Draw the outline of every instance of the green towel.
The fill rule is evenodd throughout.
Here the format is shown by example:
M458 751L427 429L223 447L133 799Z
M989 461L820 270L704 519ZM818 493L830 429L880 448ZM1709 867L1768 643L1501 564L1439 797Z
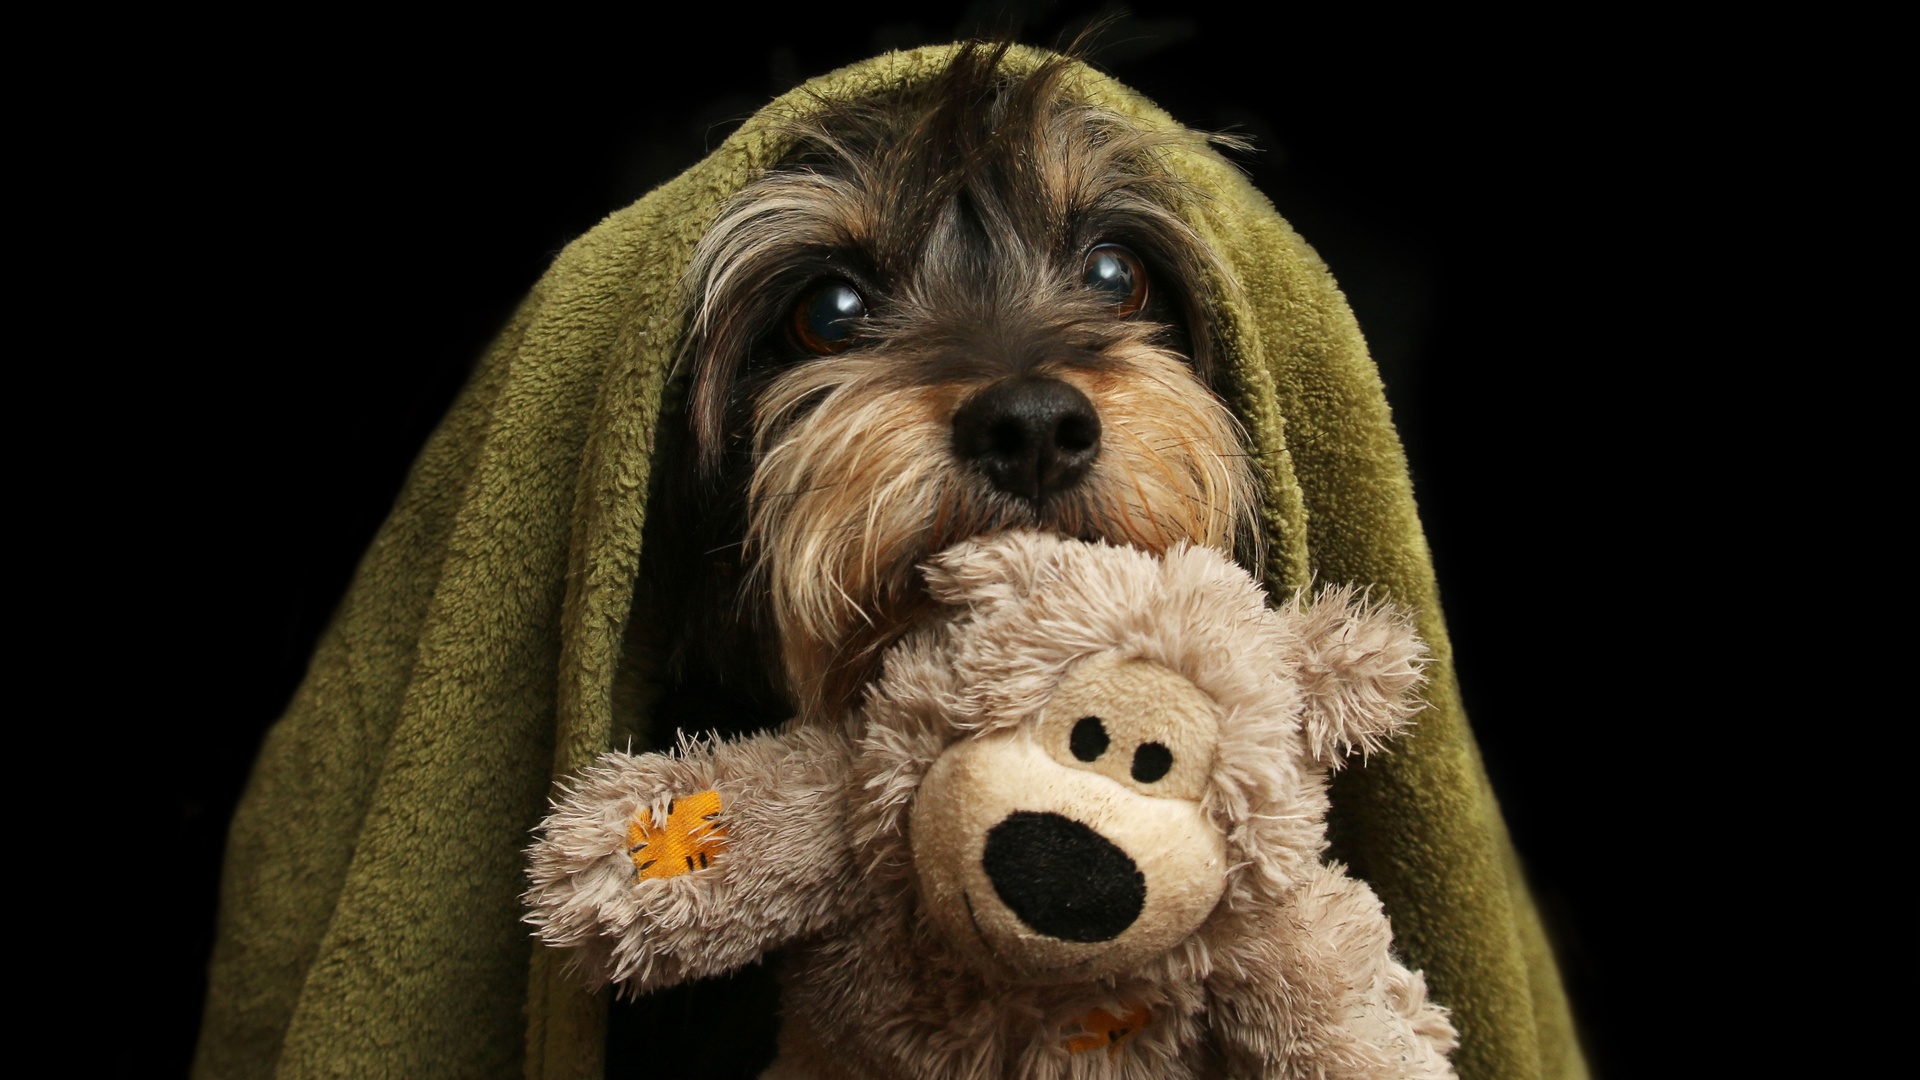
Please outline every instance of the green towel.
M679 392L668 380L680 325L678 282L694 244L725 199L786 151L778 116L931 78L951 52L940 47L886 55L815 80L765 108L705 160L571 243L527 297L425 449L317 650L304 685L267 740L232 828L197 1076L600 1076L606 1003L575 988L519 922L523 851L555 777L570 774L615 743L615 677L644 691L657 659L622 645L636 583L656 432ZM1215 288L1229 398L1252 433L1268 493L1266 581L1279 594L1315 583L1364 582L1418 610L1437 660L1427 709L1412 738L1334 784L1333 851L1381 894L1405 959L1422 970L1463 1036L1454 1061L1467 1079L1585 1076L1560 983L1460 705L1427 549L1378 377L1347 304L1316 255L1230 165L1199 147L1171 154L1171 166L1200 194L1187 213L1239 280L1242 300ZM1154 126L1173 121L1133 93L1089 69L1077 70L1079 92ZM1046 54L1017 48L1006 63L1028 70Z

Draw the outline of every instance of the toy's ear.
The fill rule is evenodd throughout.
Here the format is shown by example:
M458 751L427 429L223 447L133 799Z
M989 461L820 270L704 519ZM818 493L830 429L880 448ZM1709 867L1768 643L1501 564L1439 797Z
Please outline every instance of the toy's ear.
M1332 769L1338 769L1352 753L1373 753L1409 725L1411 716L1423 706L1416 693L1425 680L1423 669L1429 659L1423 642L1415 635L1411 614L1385 604L1376 604L1350 586L1326 590L1311 605L1289 604L1286 614L1298 620L1300 638L1296 675L1304 701L1302 730L1310 756Z
M923 568L930 595L938 602L953 605L974 605L1019 599L1027 595L1045 567L1054 562L1064 541L1036 533L1016 531L966 541L933 556Z

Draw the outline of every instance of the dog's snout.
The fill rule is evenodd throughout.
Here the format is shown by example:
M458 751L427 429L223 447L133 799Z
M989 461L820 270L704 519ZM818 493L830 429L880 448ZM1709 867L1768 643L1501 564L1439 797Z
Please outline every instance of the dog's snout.
M1084 479L1099 451L1102 424L1092 403L1080 390L1054 378L1020 378L1001 381L972 396L955 414L952 427L955 453L961 460L975 464L1001 491L1036 501L1070 488Z
M1131 856L1089 826L1054 813L1015 811L989 830L981 864L1002 902L1026 925L1041 934L1061 940L1085 943L1111 941L1138 920L1146 900L1146 880Z

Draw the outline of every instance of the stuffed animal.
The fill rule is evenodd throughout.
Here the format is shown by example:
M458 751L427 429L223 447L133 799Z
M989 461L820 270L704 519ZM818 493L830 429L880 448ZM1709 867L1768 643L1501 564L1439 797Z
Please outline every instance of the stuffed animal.
M772 1080L928 1080L938 1078L1448 1077L1455 1037L1444 1010L1426 1000L1425 980L1392 957L1389 924L1370 888L1323 861L1327 776L1352 753L1375 751L1410 722L1425 656L1406 615L1343 588L1273 610L1248 574L1213 550L1179 545L1160 558L1131 549L1014 531L942 552L925 571L938 612L895 646L852 717L802 717L779 731L736 741L686 740L675 753L609 754L563 795L531 851L530 922L547 944L567 948L587 981L638 993L733 970L783 948L783 1022Z

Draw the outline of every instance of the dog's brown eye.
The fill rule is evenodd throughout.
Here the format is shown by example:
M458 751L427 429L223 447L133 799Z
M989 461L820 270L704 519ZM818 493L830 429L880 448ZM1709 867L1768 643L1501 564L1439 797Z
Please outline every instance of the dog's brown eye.
M1147 297L1147 275L1137 256L1127 248L1114 244L1101 244L1088 251L1083 271L1083 285L1108 299L1117 314L1123 317L1132 315L1144 307Z
M805 349L816 354L825 355L842 351L852 343L866 314L864 299L848 282L835 280L820 284L804 294L793 310L791 327L796 341Z

